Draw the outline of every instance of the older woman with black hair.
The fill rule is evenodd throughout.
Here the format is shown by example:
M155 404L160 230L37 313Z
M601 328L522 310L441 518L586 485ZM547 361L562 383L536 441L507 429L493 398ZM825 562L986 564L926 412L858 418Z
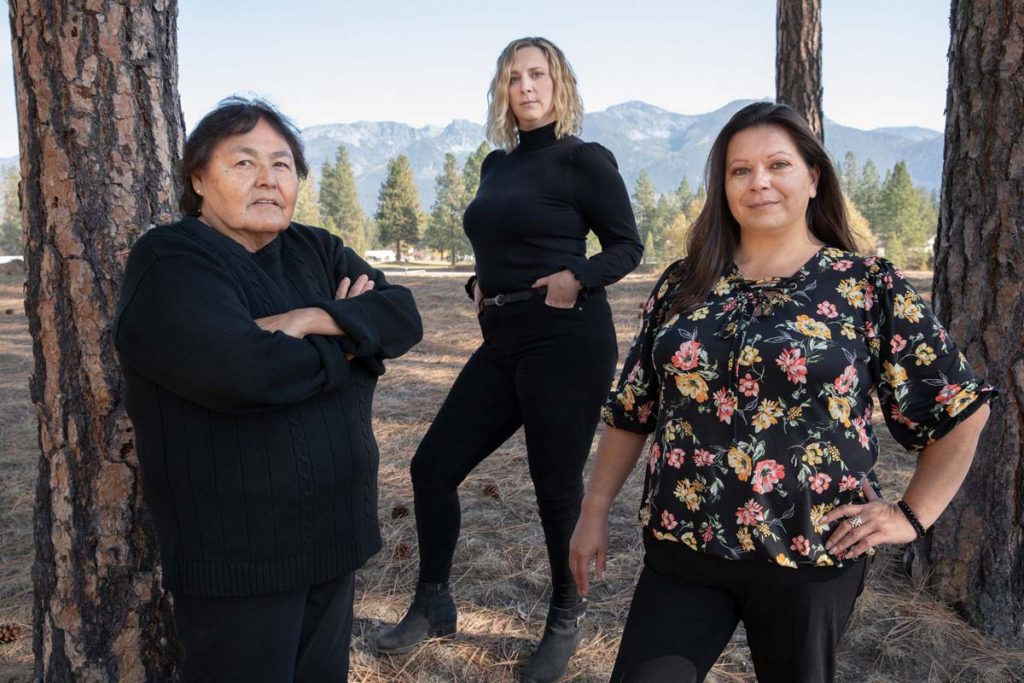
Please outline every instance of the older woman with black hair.
M300 180L308 170L294 126L266 102L231 98L203 118L186 141L182 166L181 221L149 230L134 246L127 264L114 336L126 380L126 407L135 427L144 491L160 545L164 587L173 594L177 632L184 651L183 670L187 680L338 681L347 679L355 571L380 548L376 483L378 451L371 429L371 397L385 360L403 354L421 338L421 323L411 292L391 283L327 231L290 222Z
M946 507L965 477L994 392L971 368L902 271L884 259L857 255L834 166L805 121L788 106L762 102L745 107L732 117L713 143L706 171L707 200L688 237L688 257L665 270L647 302L639 332L604 409L605 431L572 542L572 572L585 593L589 563L596 558L600 576L608 550L608 509L653 432L640 511L646 555L621 642L612 681L703 680L742 620L759 680L823 682L834 678L836 648L865 580L868 559L878 545L910 542L925 532ZM888 503L878 491L874 468L879 452L870 417L876 392L892 437L921 457L902 499Z

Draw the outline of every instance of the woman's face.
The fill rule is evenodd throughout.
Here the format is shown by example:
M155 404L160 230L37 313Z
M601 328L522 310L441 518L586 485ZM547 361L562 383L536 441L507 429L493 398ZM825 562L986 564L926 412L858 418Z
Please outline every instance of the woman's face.
M554 96L554 85L547 60L542 50L532 46L516 50L511 69L511 76L508 87L508 98L511 109L516 118L518 127L522 131L529 131L549 124L555 121Z
M193 189L202 197L201 220L252 250L258 249L271 241L276 234L286 229L291 219L297 197L298 179L292 152L286 140L262 118L250 132L226 137L216 145L207 164L192 176Z
M772 233L801 235L807 232L806 213L809 200L816 195L816 187L819 175L817 168L809 168L786 130L773 124L746 129L734 135L729 142L726 154L725 191L729 209L741 228L741 241L744 233L767 235Z

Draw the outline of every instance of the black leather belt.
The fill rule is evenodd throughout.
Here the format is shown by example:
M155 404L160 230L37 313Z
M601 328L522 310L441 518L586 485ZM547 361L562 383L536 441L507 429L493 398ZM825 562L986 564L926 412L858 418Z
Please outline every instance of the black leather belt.
M481 301L483 306L502 306L506 304L526 301L534 297L546 295L546 286L539 288L533 288L516 292L499 294L494 297L489 298L485 298Z

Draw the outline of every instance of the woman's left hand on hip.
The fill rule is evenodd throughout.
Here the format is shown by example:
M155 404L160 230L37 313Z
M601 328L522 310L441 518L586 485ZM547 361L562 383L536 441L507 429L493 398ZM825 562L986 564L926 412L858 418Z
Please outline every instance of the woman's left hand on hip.
M873 548L882 544L901 544L908 543L916 539L917 535L914 529L895 503L890 503L878 495L865 477L862 481L862 489L868 502L864 504L848 504L839 506L822 518L822 524L831 524L838 521L826 545L826 549L830 554L844 558L854 558L865 553L873 554Z
M545 304L552 307L561 308L571 308L575 305L582 286L573 273L569 270L564 270L538 279L533 283L532 288L548 287L545 299Z

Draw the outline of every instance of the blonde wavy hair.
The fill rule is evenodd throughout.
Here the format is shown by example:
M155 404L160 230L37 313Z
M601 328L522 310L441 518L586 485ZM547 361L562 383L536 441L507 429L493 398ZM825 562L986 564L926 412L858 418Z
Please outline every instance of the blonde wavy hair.
M510 107L508 93L512 66L517 50L534 46L545 54L553 84L555 124L555 137L578 134L582 131L583 104L577 85L576 77L565 55L556 45L542 37L526 37L511 41L502 51L497 61L496 70L488 91L488 113L486 127L486 137L494 145L509 151L517 145L519 133L517 120Z

